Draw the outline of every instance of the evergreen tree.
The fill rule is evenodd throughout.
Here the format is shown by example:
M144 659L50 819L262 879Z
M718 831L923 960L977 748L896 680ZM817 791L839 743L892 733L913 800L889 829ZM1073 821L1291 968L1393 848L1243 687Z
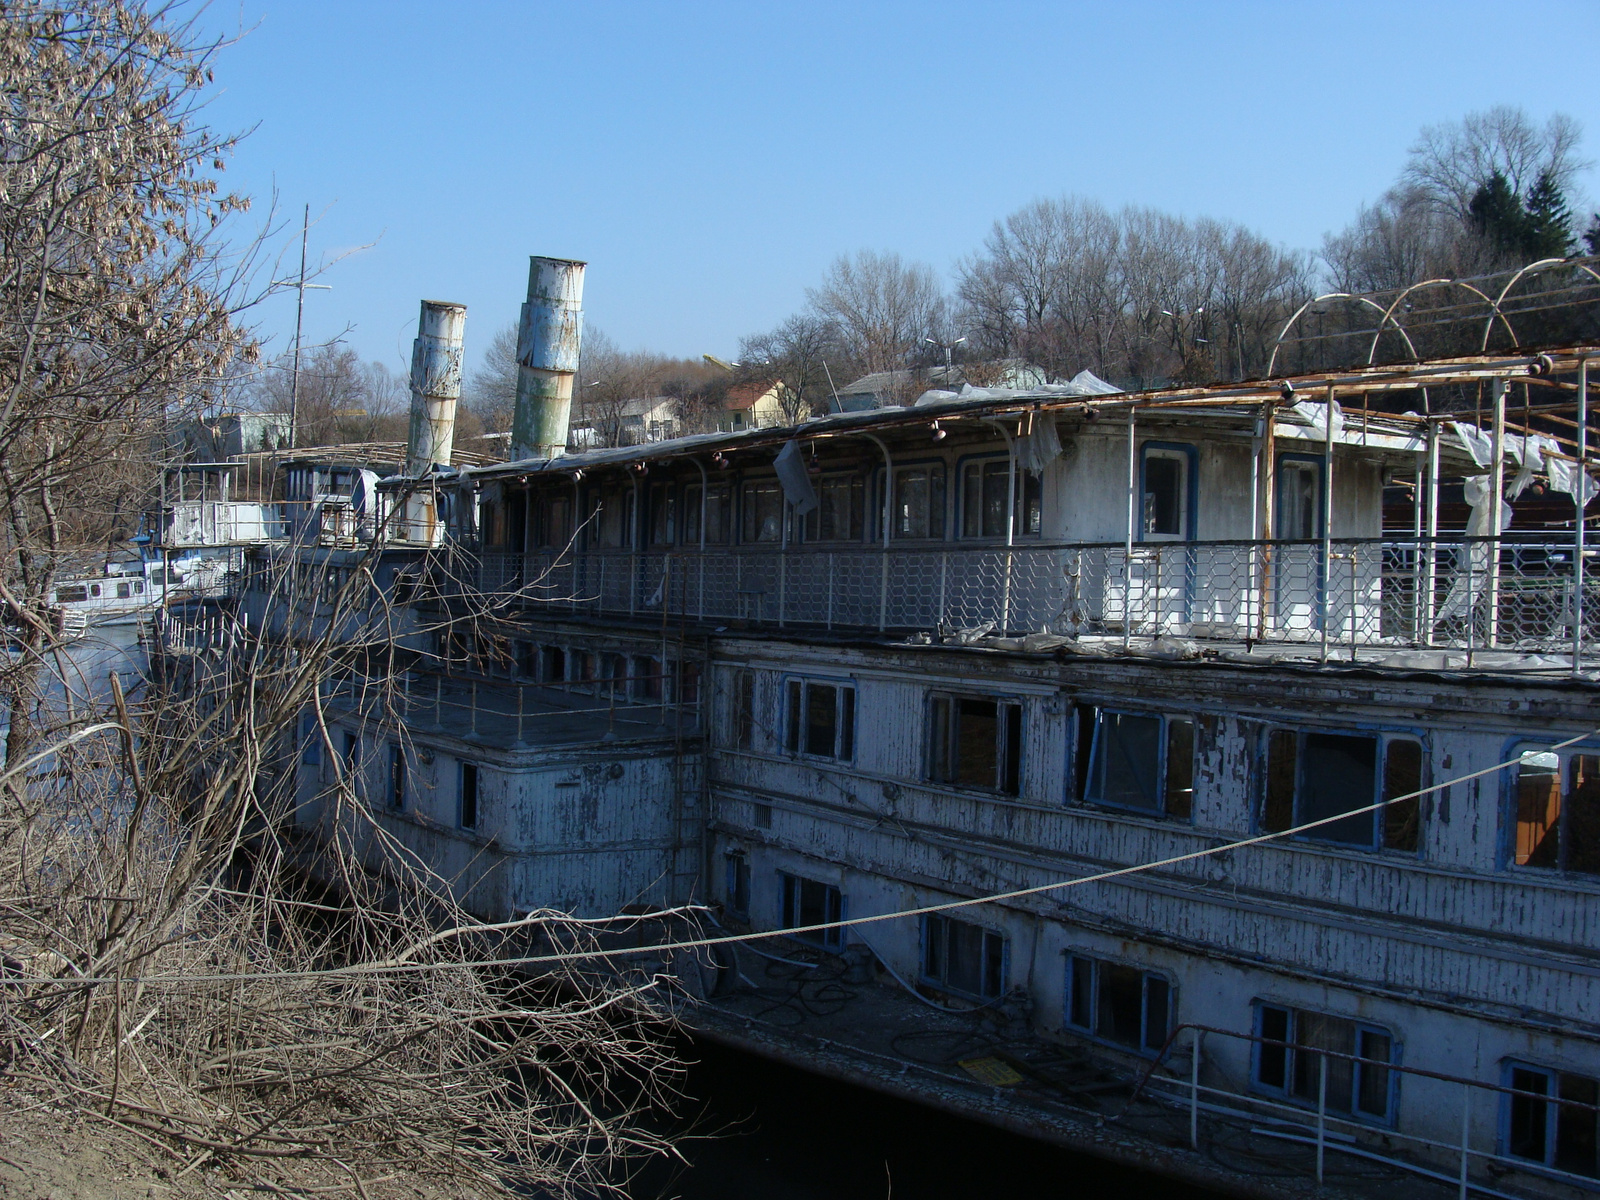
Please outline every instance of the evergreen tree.
M1572 217L1563 192L1549 171L1541 172L1526 198L1525 251L1529 261L1545 258L1565 257L1573 248Z
M1474 231L1488 242L1497 252L1516 258L1524 257L1531 238L1530 222L1521 200L1502 173L1496 169L1487 182L1479 186L1469 205L1470 220Z

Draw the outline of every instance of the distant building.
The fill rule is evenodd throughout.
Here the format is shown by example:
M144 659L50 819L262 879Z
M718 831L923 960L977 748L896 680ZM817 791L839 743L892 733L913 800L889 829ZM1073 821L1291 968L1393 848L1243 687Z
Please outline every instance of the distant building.
M726 393L717 425L721 432L736 432L746 429L770 427L789 423L783 409L783 397L786 387L781 381L753 381L733 385Z
M681 432L677 399L668 395L624 400L616 410L604 403L587 406L585 412L574 416L568 439L569 449L580 450L602 447L612 444L625 446L647 444L674 438Z
M170 436L171 453L188 461L222 461L236 455L279 451L289 446L291 419L288 413L233 412L220 414L214 417L184 421L174 427Z

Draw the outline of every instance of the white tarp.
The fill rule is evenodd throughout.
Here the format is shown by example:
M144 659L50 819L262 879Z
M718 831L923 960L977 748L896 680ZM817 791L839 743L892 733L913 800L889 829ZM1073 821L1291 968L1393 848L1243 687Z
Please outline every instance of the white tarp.
M775 469L786 498L798 516L805 516L819 505L797 441L792 440L786 443L775 459Z

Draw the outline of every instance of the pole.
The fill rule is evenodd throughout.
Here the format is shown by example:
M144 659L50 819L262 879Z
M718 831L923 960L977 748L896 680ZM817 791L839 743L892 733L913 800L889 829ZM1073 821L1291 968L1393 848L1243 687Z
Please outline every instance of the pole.
M1572 673L1576 676L1579 672L1583 648L1585 557L1586 532L1585 520L1588 478L1586 469L1587 443L1587 357L1579 359L1577 406L1577 470L1575 503L1576 507L1573 578L1574 584L1572 655Z
M1127 417L1127 502L1124 569L1125 582L1124 597L1124 650L1130 646L1133 603L1132 561L1136 507L1137 466L1135 421L1136 409L1130 404Z
M1505 396L1507 388L1504 380L1496 378L1492 386L1493 409L1490 514L1490 554L1487 585L1487 615L1486 648L1495 648L1498 643L1498 609L1500 594L1500 542L1503 520Z
M1198 1098L1204 1030L1196 1030L1194 1044L1192 1050L1191 1076L1190 1135L1191 1149L1199 1150L1198 1129Z
M1432 645L1433 638L1437 568L1438 505L1440 461L1439 424L1431 418L1428 423L1427 470L1427 485L1428 491L1426 525L1427 543L1425 573L1423 584L1423 620L1422 645Z
M1263 405L1264 423L1261 451L1262 467L1262 490L1260 516L1261 562L1257 639L1264 639L1266 634L1270 593L1272 553L1271 542L1274 535L1275 481L1275 408L1269 400Z
M1469 1189L1468 1182L1469 1157L1470 1114L1472 1091L1470 1086L1464 1086L1461 1121L1460 1156L1458 1191L1459 1200L1468 1200Z
M1319 1187L1324 1181L1325 1140L1326 1136L1326 1096L1327 1088L1326 1055L1319 1054L1318 1060L1319 1064L1318 1099L1316 1138L1316 1180Z
M300 364L302 337L308 236L309 226L309 203L304 210L302 233L302 243L297 290L297 316L291 378L291 405L289 439L290 450L298 446L298 379Z
M1321 605L1322 661L1327 663L1329 655L1329 632L1332 591L1331 552L1331 531L1333 504L1332 482L1335 396L1334 388L1330 383L1326 394L1322 492Z

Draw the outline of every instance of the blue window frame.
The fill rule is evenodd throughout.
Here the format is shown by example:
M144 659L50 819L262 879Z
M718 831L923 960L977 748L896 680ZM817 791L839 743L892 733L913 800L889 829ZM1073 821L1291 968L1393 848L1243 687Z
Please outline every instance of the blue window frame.
M1501 1152L1507 1156L1580 1176L1600 1177L1600 1079L1517 1061L1507 1061L1503 1067L1502 1084L1515 1092L1501 1094L1500 1131Z
M1197 528L1198 486L1197 451L1193 445L1149 440L1142 445L1140 467L1140 519L1137 527L1140 541L1195 540Z
M1013 537L1039 537L1042 531L1042 474L1016 466L1014 495L1009 508L1007 498L1012 472L1011 458L1006 455L981 455L961 458L956 465L960 486L958 497L959 512L957 529L962 540L1005 539L1008 513L1013 514Z
M1398 1044L1391 1030L1373 1024L1259 1000L1254 1005L1256 1042L1252 1058L1252 1085L1257 1090L1280 1096L1291 1102L1316 1108L1325 1085L1327 1111L1358 1120L1392 1124L1397 1102L1398 1072L1390 1069L1399 1062Z
M1370 812L1356 812L1383 800L1411 795L1422 788L1426 769L1422 741L1414 734L1367 731L1274 728L1264 732L1261 749L1259 829L1273 833L1352 811L1353 815L1302 833L1301 838L1367 849L1383 849L1415 854L1420 851L1421 804L1416 796Z
M302 714L300 722L301 742L301 760L303 765L318 766L322 763L322 753L323 745L321 731L317 716L314 711L308 711Z
M1065 1024L1098 1039L1148 1055L1161 1052L1174 1026L1176 1011L1175 989L1166 976L1149 970L1074 952L1066 957Z
M895 464L889 515L891 540L944 540L946 529L946 468L942 460ZM882 540L884 475L883 468L875 472L873 519L876 540Z
M803 929L809 926L829 924L843 920L843 899L840 887L780 872L782 899L782 927L786 929ZM795 933L794 937L833 951L842 950L844 943L844 932L841 927Z
M1004 994L1006 985L1008 945L1003 935L979 925L939 914L925 914L921 923L922 975L924 981L944 990L983 1000L997 999Z
M1557 752L1540 746L1523 749L1514 770L1505 771L1506 805L1507 865L1593 878L1600 875L1600 749L1581 745Z
M1080 765L1080 797L1087 802L1187 820L1193 817L1195 723L1191 718L1111 709L1079 704L1076 713L1079 724L1078 754L1084 754L1087 739L1087 763Z
M848 762L854 759L856 711L855 683L848 680L789 677L785 682L785 749L792 754Z

